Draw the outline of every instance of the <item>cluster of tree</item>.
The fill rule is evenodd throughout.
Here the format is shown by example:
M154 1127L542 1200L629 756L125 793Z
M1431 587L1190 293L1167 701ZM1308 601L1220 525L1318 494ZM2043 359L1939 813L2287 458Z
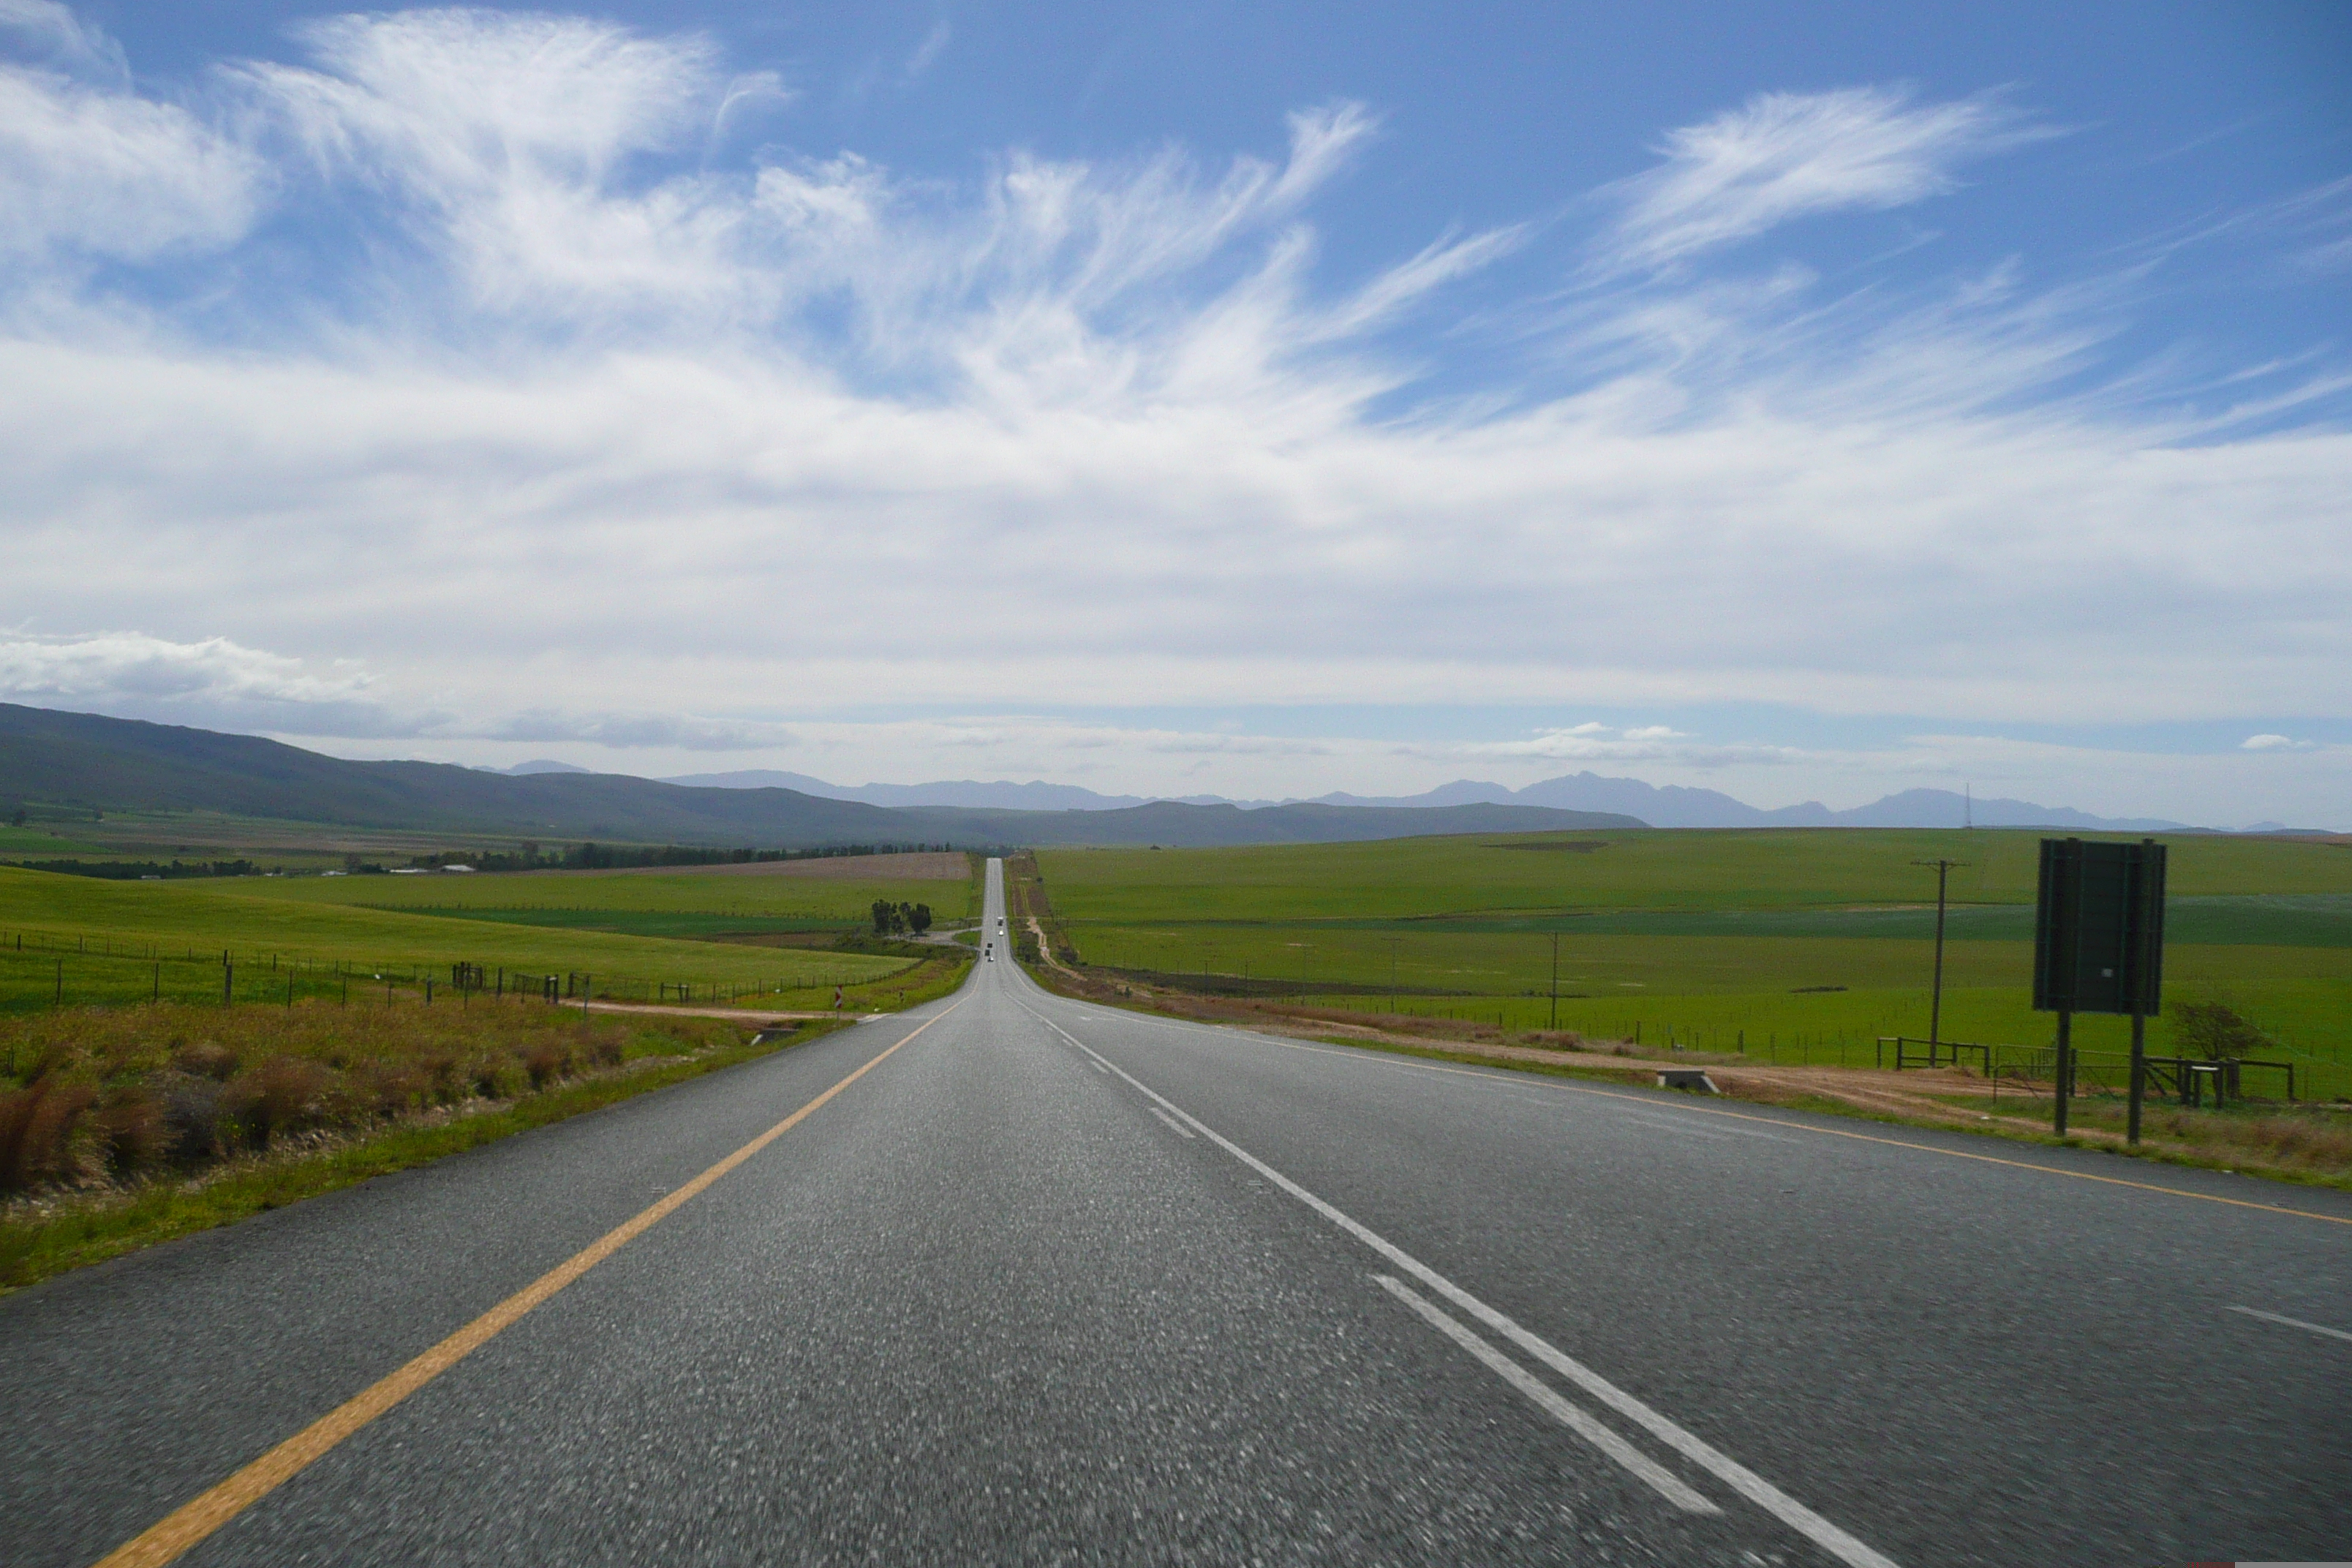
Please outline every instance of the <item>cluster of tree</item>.
M24 868L110 879L173 879L261 875L262 868L248 859L184 863L175 858L166 864L150 861L84 861L78 859L28 860L13 862Z
M886 900L877 900L870 908L875 934L883 936L910 932L919 935L928 931L932 922L932 913L926 903L894 903Z

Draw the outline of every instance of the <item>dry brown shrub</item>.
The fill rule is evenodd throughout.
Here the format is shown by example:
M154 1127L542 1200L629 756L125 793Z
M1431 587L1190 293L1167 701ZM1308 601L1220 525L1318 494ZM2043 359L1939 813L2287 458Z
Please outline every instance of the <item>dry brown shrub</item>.
M329 1082L328 1071L316 1062L279 1056L232 1079L223 1089L222 1108L234 1118L251 1146L264 1149L279 1134L318 1124Z
M97 1098L96 1090L87 1084L62 1083L45 1076L26 1089L0 1098L0 1191L22 1191L39 1183L67 1180L83 1173L74 1143L78 1122Z
M205 1041L190 1045L182 1045L172 1054L172 1066L179 1071L193 1077L207 1078L224 1083L235 1074L240 1062L236 1051L215 1042Z
M532 1047L524 1057L524 1064L534 1089L542 1089L569 1071L572 1064L572 1054L569 1048L555 1042L543 1042Z
M444 1105L453 1104L466 1097L466 1075L457 1056L446 1050L429 1051L416 1058L415 1068L426 1085L426 1097L433 1102Z
M2326 1124L2306 1117L2287 1116L2261 1119L2250 1130L2255 1142L2282 1157L2297 1162L2341 1168L2352 1168L2352 1126Z
M636 1026L599 1018L584 1031L578 1013L518 1002L508 1005L362 1007L305 1002L293 1006L216 1006L180 1004L78 1008L0 1017L0 1059L16 1063L16 1078L0 1077L0 1189L17 1192L49 1183L136 1175L164 1164L192 1169L297 1130L372 1126L478 1097L503 1100L551 1086L585 1068L610 1068L626 1060ZM682 1051L742 1037L734 1021L680 1019L664 1021L664 1031Z
M142 1086L125 1086L107 1092L90 1120L107 1171L117 1175L131 1174L163 1163L172 1152L174 1139L164 1104Z

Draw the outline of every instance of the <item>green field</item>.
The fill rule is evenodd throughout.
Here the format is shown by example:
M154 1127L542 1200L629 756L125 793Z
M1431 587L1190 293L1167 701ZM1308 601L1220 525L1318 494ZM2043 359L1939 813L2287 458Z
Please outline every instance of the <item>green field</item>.
M1876 1036L1927 1032L1935 873L1912 862L1946 857L1970 862L1951 875L1943 1034L1949 1038L2043 1045L2052 1023L2028 1007L2037 833L1849 830L1517 835L1235 850L1047 850L1037 856L1054 907L1086 963L1223 988L1296 996L1335 1007L1400 1011L1540 1029L1553 1018L1551 954L1559 938L1558 1026L1591 1034L1773 1052L1787 1059L1866 1061ZM2191 837L2170 839L2167 997L2229 1001L2342 1092L2352 1092L2352 847L2304 841ZM2123 1048L2125 1020L2084 1018L2076 1040L2086 1049ZM2152 1049L2169 1050L2169 1020L2153 1026Z
M339 994L346 972L418 982L462 961L518 975L591 973L600 993L616 994L686 984L702 996L721 988L784 994L779 1005L812 1000L834 984L874 981L908 967L903 959L527 923L477 907L467 917L367 907L314 891L372 884L429 883L440 902L498 898L499 884L561 883L561 875L466 879L462 896L447 892L457 877L118 882L0 868L0 1011L75 1003L131 1001L153 994L216 1001L222 993L226 951L238 1000L275 999L291 978L299 995ZM826 910L849 889L866 892L866 883L799 883ZM675 891L617 892L600 886L596 900L658 902ZM932 901L962 900L961 884L926 882ZM610 882L668 883L665 876L601 878ZM729 892L720 902L749 903L766 894ZM600 874L580 873L575 886L589 886Z
M865 923L875 900L928 904L941 925L970 917L972 883L967 876L953 880L748 874L732 868L696 868L673 870L589 871L241 879L233 885L241 895L338 909L362 909L552 928L696 939L840 929Z
M108 850L83 838L64 837L38 826L16 826L0 822L0 856L27 858L62 858L111 854Z

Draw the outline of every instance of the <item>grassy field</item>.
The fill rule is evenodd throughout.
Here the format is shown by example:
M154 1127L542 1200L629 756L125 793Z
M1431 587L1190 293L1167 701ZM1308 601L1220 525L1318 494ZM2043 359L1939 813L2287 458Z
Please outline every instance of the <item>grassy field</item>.
M875 900L928 904L942 925L970 917L972 882L967 873L952 879L893 876L837 877L792 874L823 861L747 868L723 867L649 870L322 877L240 879L239 893L324 907L352 908L659 935L826 929L864 923ZM885 857L875 860L929 860L932 857Z
M36 825L20 827L0 822L0 856L32 858L57 858L110 854L109 850L85 838Z
M413 855L439 853L461 847L511 849L522 840L500 836L332 826L205 811L116 811L94 820L87 815L37 808L24 829L1 828L0 855L11 860L66 858L205 861L250 858L266 868L309 872L339 867L346 855L355 853L404 864Z
M1446 1016L1526 1030L1550 1025L1553 939L1559 942L1559 1028L1775 1054L1782 1059L1867 1062L1876 1036L1927 1033L1935 875L1912 862L1945 857L1969 862L1952 875L1943 1020L1945 1038L2046 1044L2052 1022L2028 1007L2036 832L1788 830L1518 836L1249 849L1044 851L1037 858L1055 911L1085 962L1213 989L1298 996L1324 1005ZM2258 1023L2329 1092L2352 1093L2352 847L2285 839L2172 838L2166 979L2168 999L2224 1000ZM2124 1048L2125 1020L2084 1018L2076 1040L2085 1049ZM2153 1026L2151 1048L2171 1049L2169 1019Z
M290 980L297 997L341 995L346 975L387 976L403 988L436 975L446 984L451 964L462 961L516 976L593 974L599 994L626 995L684 984L704 997L726 989L777 995L777 1006L813 1005L836 984L872 983L908 968L905 958L518 923L509 921L365 908L299 894L303 883L260 879L124 883L0 868L0 1012L68 1004L146 1000L153 993L191 1001L221 999L226 951L239 1001L281 998ZM326 884L431 881L438 890L459 878L327 879ZM468 896L500 881L531 883L539 874L467 882Z
M1955 905L2023 905L2031 917L2041 833L2016 831L1817 829L1483 836L1334 845L1189 850L1086 849L1041 851L1038 858L1066 919L1116 922L1138 920L1423 919L1436 915L1521 916L1601 911L1696 912L1933 907L1935 873L1912 862L1945 857L1970 862L1952 874L1948 896ZM2315 895L2352 896L2352 847L2300 841L2198 836L2169 838L2168 890L2174 897Z

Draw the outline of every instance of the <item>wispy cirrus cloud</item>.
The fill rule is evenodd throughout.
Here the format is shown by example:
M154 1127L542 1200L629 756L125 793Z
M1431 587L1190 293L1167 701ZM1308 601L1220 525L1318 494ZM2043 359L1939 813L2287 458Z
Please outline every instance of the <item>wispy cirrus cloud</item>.
M26 58L0 65L0 257L151 259L180 251L218 249L247 232L265 196L267 166L250 148L177 105L136 95L119 47L65 7L40 0L0 0L0 37L14 37Z
M1958 165L2055 133L1994 94L1922 104L1906 89L1864 87L1810 94L1766 93L1707 121L1667 134L1660 164L1612 191L1621 210L1606 238L1601 263L1612 268L1662 268L1755 236L1795 218L1839 210L1881 210L1909 205L1953 188Z

